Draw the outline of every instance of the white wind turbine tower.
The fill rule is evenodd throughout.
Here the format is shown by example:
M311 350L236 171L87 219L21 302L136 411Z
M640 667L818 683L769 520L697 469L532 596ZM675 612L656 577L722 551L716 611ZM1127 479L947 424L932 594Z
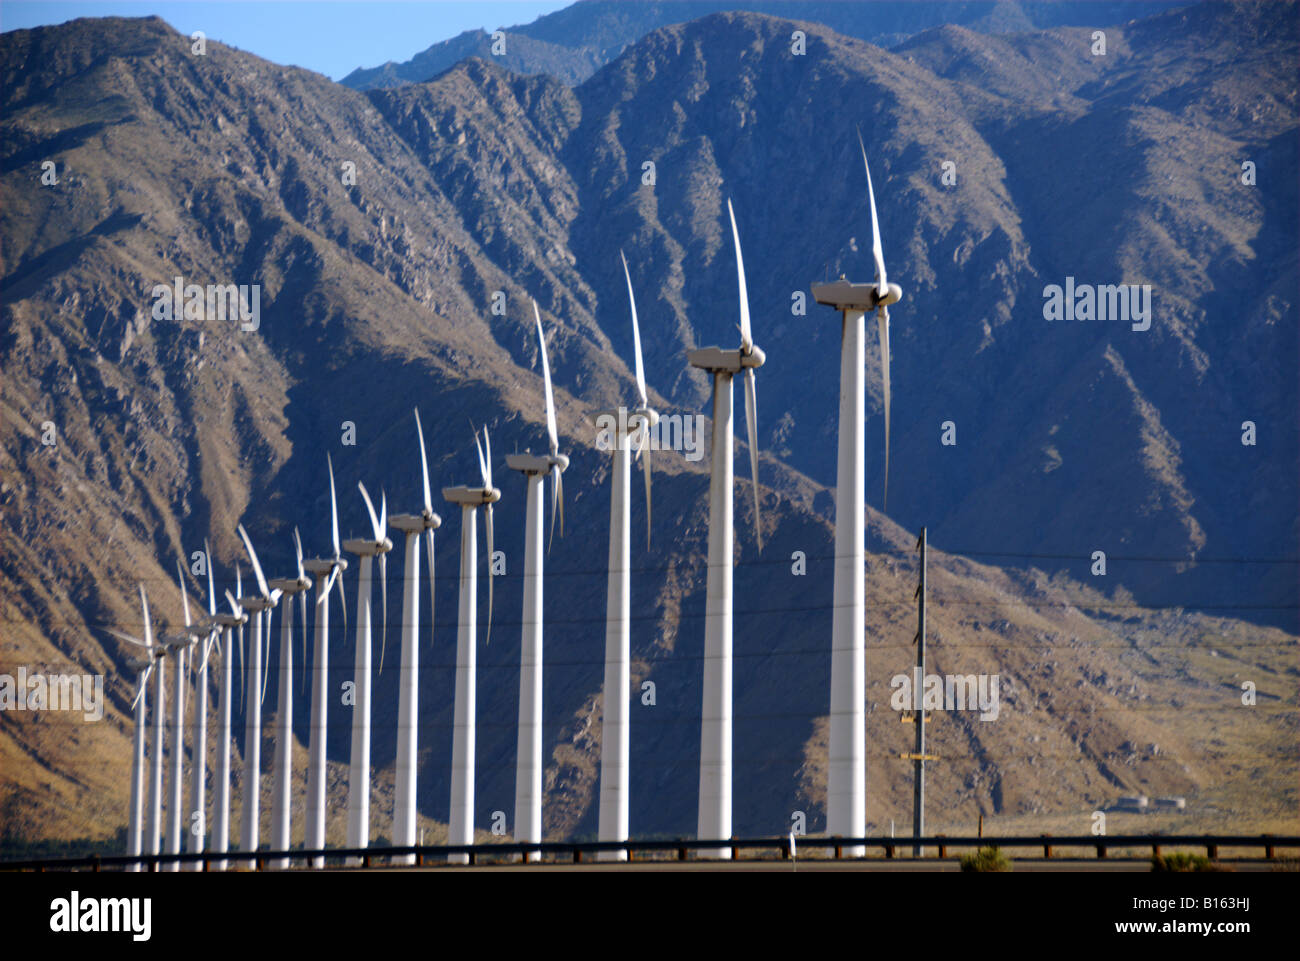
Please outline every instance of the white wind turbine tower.
M235 644L234 632L239 631L239 645L242 646L243 626L249 618L241 607L242 595L242 580L238 565L236 565L236 595L224 591L230 610L230 614L216 614L215 623L225 631L225 643L222 652L222 669L219 684L217 758L217 769L214 779L216 794L214 801L214 825L212 850L224 854L229 848L230 823L232 704L234 690L233 667ZM227 869L227 861L216 861L216 870L223 871ZM209 570L211 562L209 553Z
M182 594L185 625L185 632L163 638L165 648L174 655L175 673L173 681L172 719L170 724L172 748L168 804L167 853L178 854L182 851L182 834L188 821L182 817L183 795L184 723L185 679L188 649L195 643L198 635L193 631L182 562L177 560L178 581ZM181 870L178 860L165 864L164 871L175 872Z
M208 683L208 660L214 647L220 650L218 639L222 626L218 619L210 548L205 540L204 555L208 578L209 619L206 626L195 684L195 702L192 739L192 762L190 816L193 820L189 832L190 838L188 847L191 853L199 853L203 850L206 834L206 734ZM200 861L193 861L189 869L198 872L204 867Z
M484 439L487 450L486 458L475 430L475 440L481 475L481 487L460 486L443 488L442 493L445 499L460 506L462 510L459 611L455 688L452 765L448 844L467 845L473 843L473 823L475 752L477 607L476 603L477 569L476 532L478 507L484 507L489 574L489 606L487 636L490 641L492 605L492 565L493 543L492 505L501 498L500 491L492 486L490 439L485 425ZM447 857L450 863L468 863L468 854L452 854Z
M637 457L644 455L648 545L651 526L650 431L658 421L658 413L649 409L635 302L626 257L621 255L628 289L634 337L635 367L639 406L624 417L621 410L596 414L597 426L614 419L617 426L612 433L611 512L608 562L607 607L598 836L599 841L622 841L628 838L630 732L629 728L630 676L630 513L631 438L639 435ZM600 860L627 860L627 851L601 852Z
M403 626L398 705L396 775L392 843L395 847L414 846L416 839L416 788L418 735L419 615L420 537L425 536L428 565L431 639L433 635L435 591L435 554L434 531L441 525L441 519L432 509L426 449L418 410L414 410L422 467L423 508L420 514L396 515L391 519L393 527L406 532L403 608ZM415 864L414 854L396 856L394 864Z
M162 829L162 797L163 787L165 694L165 646L160 643L156 652L156 664L154 676L153 751L150 770L149 807L146 825L147 854L157 855L161 853ZM146 640L152 645L153 639L147 611L145 620Z
M753 344L742 253L731 202L727 201L735 249L739 289L741 345L735 351L714 347L693 351L687 356L691 365L713 374L713 424L709 512L709 526L697 838L704 840L731 838L732 791L733 563L733 425L732 384L734 375L743 370L750 462L755 504L755 534L760 551L762 542L758 511L756 404L755 370L765 362L764 352ZM730 847L701 851L707 857L730 858Z
M293 697L292 685L293 663L292 639L293 623L293 597L299 595L303 635L304 661L306 642L306 591L312 586L304 570L301 541L296 527L294 534L297 569L297 577L271 580L270 586L286 597L286 606L282 615L275 748L273 760L273 776L271 849L286 852L291 846L291 805ZM283 869L289 868L289 858L275 859L273 866Z
M372 502L363 484L357 484L364 499L372 526L372 539L349 539L342 544L345 550L361 557L357 607L356 646L354 673L354 699L352 723L346 842L349 848L368 847L370 822L369 814L370 792L370 735L372 575L374 557L379 556L384 640L386 644L386 554L393 546L387 535L386 496L381 494L381 514L376 518Z
M865 797L865 538L864 437L865 403L865 312L876 310L880 337L886 438L886 493L888 464L888 425L890 408L888 306L902 298L901 288L887 281L873 191L864 147L858 134L866 171L872 227L872 251L876 275L873 284L851 283L843 277L830 284L813 284L812 291L816 301L841 311L842 325L833 610L832 662L827 804L827 835L834 837L864 837L866 828ZM863 846L848 847L848 856L864 856Z
M251 541L241 523L238 532L245 545L260 593L256 596L242 598L240 603L244 610L252 612L253 630L245 672L246 684L243 802L241 813L241 850L250 854L258 849L260 828L260 783L261 698L263 662L263 640L269 633L270 611L278 602L282 592L269 588ZM250 869L256 866L251 856L244 864Z
M547 475L552 475L552 536L557 513L562 517L562 474L569 464L568 456L559 453L554 401L544 334L538 309L533 302L544 380L549 455L519 454L507 456L507 466L524 474L527 479L525 565L524 575L519 710L517 750L514 835L517 841L540 844L542 838L542 671L543 649L543 523L542 486ZM537 860L539 855L533 851L524 860Z
M327 732L329 628L329 599L332 588L337 580L343 605L344 629L346 634L346 601L341 573L347 569L347 561L341 556L338 525L336 495L331 459L327 453L330 485L333 556L324 558L314 558L305 562L304 568L316 578L316 606L312 687L307 791L305 814L305 847L310 850L322 850L325 846L325 783ZM312 867L322 867L325 859L321 856L311 858Z
M110 629L106 631L119 640L143 649L144 653L132 657L127 665L137 673L136 695L132 703L134 714L133 748L127 847L128 856L139 856L142 852L142 817L144 782L145 734L147 707L147 682L156 660L163 653L154 646L145 591L142 583L139 587L142 606L145 641ZM135 862L129 866L128 871L139 872L142 864Z

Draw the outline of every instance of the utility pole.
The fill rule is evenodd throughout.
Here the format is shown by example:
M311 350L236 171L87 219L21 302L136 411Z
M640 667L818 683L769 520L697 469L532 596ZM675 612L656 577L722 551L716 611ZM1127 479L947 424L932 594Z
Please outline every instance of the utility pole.
M927 720L924 699L926 654L927 531L923 527L916 546L919 551L919 581L915 596L917 600L918 629L914 639L917 649L916 663L912 687L913 711L910 715L905 713L899 719L905 723L914 723L916 727L915 748L913 752L899 754L901 759L914 761L914 814L913 837L918 840L925 835L924 813L925 793L924 787L925 761L938 761L937 755L926 754L925 725ZM923 852L920 844L914 844L913 857L920 858Z
M923 699L920 708L916 713L916 732L914 766L914 818L913 837L918 839L924 836L924 812L925 794L924 789L925 767L925 713ZM916 637L917 655L917 671L913 693L915 698L917 688L924 684L925 673L926 625L925 615L927 574L926 567L926 528L922 527L918 543L919 555L919 580L916 596L918 603L918 628ZM915 845L913 851L913 857L921 857L921 846Z

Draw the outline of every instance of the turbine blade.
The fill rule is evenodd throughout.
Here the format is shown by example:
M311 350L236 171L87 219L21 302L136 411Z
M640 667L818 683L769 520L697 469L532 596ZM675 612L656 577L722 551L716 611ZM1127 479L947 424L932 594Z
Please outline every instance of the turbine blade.
M488 480L488 466L484 459L482 447L479 442L479 436L476 428L474 432L475 443L480 467L480 473L481 481L484 487L490 486Z
M154 641L153 636L146 593L144 585L140 583L139 589L142 605L143 628L144 640L147 646L152 649L154 645Z
M558 511L558 501L560 478L561 472L557 466L553 466L551 471L552 477L552 509L550 530L548 538L547 553L549 554L553 541L557 511Z
M425 440L423 433L418 409L414 410L417 427L422 468L423 492L423 505L426 512L432 513L431 496Z
M238 527L238 532L243 540L254 570L261 596L265 598L270 596L270 591L262 571L257 555L245 530L241 523Z
M341 571L338 579L339 591L342 608L343 625L344 631L343 635L345 643L348 635L347 608L347 604L345 588L345 578L341 576ZM339 568L336 567L334 571L339 572Z
M295 545L298 579L305 579L305 571L303 565L303 552L299 532L296 525L293 532Z
M302 625L301 629L302 643L302 657L300 669L301 675L300 694L306 692L308 640L307 617L308 608L307 601L307 590L299 592L300 617Z
M746 284L742 252L732 205L729 197L727 202L735 249L739 289L741 348L743 352L748 353L752 348L753 344Z
M431 640L434 635L435 597L435 549L434 530L430 527L426 532L426 541L429 590L429 628Z
M209 657L212 647L212 635L210 634L205 642L203 652L203 656L198 669L198 674L201 675L206 668L208 663Z
M859 128L858 133L859 143L866 173L869 197L869 202L872 226L872 253L875 265L878 294L883 297L887 291L887 278L883 255L873 188L866 152Z
M317 603L319 605L328 603L329 594L339 573L339 567L333 566Z
M145 643L129 635L110 628L104 628L105 632L109 634L118 640L131 645L142 648L146 650L151 650L151 645Z
M534 310L541 356L544 380L548 437L552 456L558 454L558 435L551 378L549 368L549 362L544 334L538 309L535 301L533 301Z
M271 672L269 668L269 655L271 647L270 637L272 626L272 614L273 608L267 608L261 613L264 618L262 647L260 657L262 668L262 686L259 701L259 706L264 703L268 680Z
M620 250L628 290L634 336L635 370L641 408L648 406L647 396L639 330L639 325L628 265L625 255Z
M216 599L213 578L213 568L210 547L206 538L204 543L205 565L207 569L209 589L209 610L210 618L215 619L216 613Z
M381 591L381 622L382 626L381 643L381 655L378 674L382 674L386 644L386 627L387 613L386 590L386 553L380 553L379 560Z
M494 550L493 514L492 504L486 504L485 527L488 551L489 579L489 602L487 627L485 641L485 646L490 645L493 605L494 571L493 555Z
M386 537L387 522L386 505L386 492L381 488L381 502L380 519L378 531L377 541L383 541Z
M558 502L559 523L560 529L560 536L564 538L564 508L563 485L562 479L563 471L561 470L556 472L556 484L558 492L557 498Z
M340 557L340 546L336 497L335 482L332 467L332 459L327 452L327 460L329 472L331 499L332 543L335 558Z
M384 538L381 532L379 520L373 508L373 504L363 483L358 482L358 487L364 499L372 525L372 531L376 542L380 541Z
M153 670L152 662L144 671L141 675L139 682L139 688L135 697L131 703L131 710L134 710L136 706L145 695L147 688L148 679Z
M241 569L237 561L236 563L236 592L235 596L237 600L242 598L242 576Z
M234 617L239 617L241 610L237 598L231 594L228 588L225 592L225 596L228 602Z
M758 550L762 551L762 540L760 518L760 507L757 474L758 458L756 412L756 380L754 368L750 367L745 370L745 402L748 439L754 500L754 518L756 539Z
M238 662L238 671L240 678L240 695L237 709L242 710L242 707L246 682L246 676L245 667L246 661L244 647L244 635L243 626L241 625L236 627Z
M483 430L484 450L485 478L484 482L486 488L490 488L493 486L492 481L492 460L490 446L490 439L486 423Z
M882 386L885 428L885 449L884 492L882 504L882 512L887 505L889 469L891 394L890 370L889 315L887 306L880 306L877 310L878 329L880 343Z
M647 550L650 546L651 541L651 460L649 426L645 423L644 428L645 437L641 447L645 454L644 465L645 491L646 496Z
M178 581L182 595L183 603L184 623L187 628L191 627L192 623L187 592L184 579L184 567L179 557L177 561Z

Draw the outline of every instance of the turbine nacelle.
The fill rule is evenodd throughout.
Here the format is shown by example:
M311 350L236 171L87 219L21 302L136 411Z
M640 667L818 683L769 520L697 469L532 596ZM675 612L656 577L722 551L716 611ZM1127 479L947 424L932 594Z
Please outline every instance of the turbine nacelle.
M836 282L812 285L813 299L819 304L826 305L842 311L849 310L873 311L879 307L892 305L902 298L902 290L897 284L888 283L885 295L881 297L878 283L853 283L841 276Z
M441 517L437 514L431 511L418 514L404 514L394 515L388 518L389 525L409 534L417 534L425 531L438 529L441 525Z
M385 536L382 540L358 539L344 540L342 546L344 551L361 556L375 556L385 554L393 548L392 540Z
M245 611L262 611L275 607L280 597L280 591L274 589L269 596L248 596L238 599L239 606Z
M528 453L507 455L506 459L507 467L527 474L545 476L549 474L554 468L562 472L568 468L570 461L566 454L543 454L539 455Z
M623 408L591 412L588 416L592 424L601 429L608 427L611 420L615 422L621 435L627 436L637 434L643 427L652 428L659 422L660 416L658 411L642 406L631 409Z
M193 645L201 635L186 632L159 636L156 643L168 652L174 652Z
M628 424L634 429L640 429L643 424L647 428L652 428L656 426L659 421L660 416L658 412L645 406L641 406L631 411L628 416Z
M294 595L311 588L311 581L305 577L271 579L268 583L272 589L286 595Z
M729 349L710 347L688 352L688 361L691 366L710 371L718 371L737 373L747 368L756 369L765 364L765 353L754 344L747 353L744 349Z
M444 499L465 507L477 507L494 503L500 500L501 494L500 490L493 487L478 487L456 486L443 488L442 493Z
M225 614L219 613L215 619L215 623L219 626L225 628L231 628L241 626L247 623L248 619L247 615L242 613L237 616L233 614Z
M303 566L306 571L318 577L325 577L331 574L336 567L341 571L346 571L348 564L346 558L326 557L328 558L314 558L305 560Z

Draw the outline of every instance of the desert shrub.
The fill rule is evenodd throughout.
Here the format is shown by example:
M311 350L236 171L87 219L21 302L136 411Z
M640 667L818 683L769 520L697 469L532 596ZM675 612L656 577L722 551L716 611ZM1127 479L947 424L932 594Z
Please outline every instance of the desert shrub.
M1226 870L1204 855L1182 852L1174 852L1166 855L1155 855L1152 859L1152 872L1215 872Z
M1008 872L1012 870L1011 862L998 846L990 846L962 855L960 862L962 872Z

